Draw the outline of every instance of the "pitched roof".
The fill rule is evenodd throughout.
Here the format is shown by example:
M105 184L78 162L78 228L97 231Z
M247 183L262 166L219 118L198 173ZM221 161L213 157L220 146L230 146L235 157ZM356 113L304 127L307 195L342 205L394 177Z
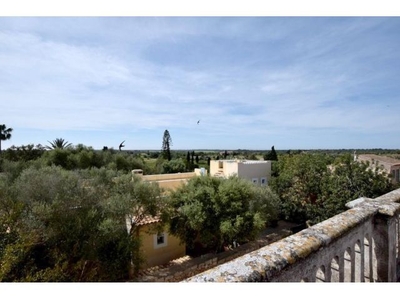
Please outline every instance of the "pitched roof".
M400 160L396 159L391 157L378 155L374 154L360 154L357 159L360 160L372 160L384 162L390 164L400 164Z
M155 217L151 216L145 216L144 219L143 218L140 222L139 221L137 225L140 226L156 223L160 221L160 217L156 216Z

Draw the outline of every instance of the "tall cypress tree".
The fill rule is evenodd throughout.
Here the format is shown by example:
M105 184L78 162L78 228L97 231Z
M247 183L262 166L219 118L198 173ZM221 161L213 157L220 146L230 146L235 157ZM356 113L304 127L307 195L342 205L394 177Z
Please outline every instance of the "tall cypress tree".
M164 133L163 137L162 150L162 156L163 158L168 160L169 162L171 159L170 145L171 147L172 145L172 140L168 130L165 130Z
M190 153L188 150L186 158L187 163L190 163Z
M264 160L277 161L278 159L277 154L274 148L274 146L272 146L270 151L264 156Z

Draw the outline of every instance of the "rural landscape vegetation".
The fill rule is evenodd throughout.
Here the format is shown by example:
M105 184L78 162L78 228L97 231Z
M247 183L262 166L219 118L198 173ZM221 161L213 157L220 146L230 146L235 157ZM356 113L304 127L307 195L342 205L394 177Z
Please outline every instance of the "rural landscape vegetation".
M234 240L241 244L254 240L264 228L276 226L279 219L310 226L346 210L345 203L360 197L374 198L397 188L385 174L365 163L358 162L353 159L353 152L381 154L400 159L400 150L386 149L336 149L332 150L276 149L272 144L270 149L258 150L234 149L173 149L173 133L166 130L160 133L160 150L145 150L123 149L123 142L118 149L111 148L95 149L88 145L76 144L62 137L36 145L31 144L11 147L0 151L0 282L98 282L111 281L120 282L133 281L143 262L140 249L141 242L137 234L137 223L147 216L159 217L158 227L165 226L185 243L189 252L197 247L197 255L222 252L224 246ZM135 169L141 169L145 175L190 172L197 168L209 169L210 160L218 159L272 160L272 178L267 186L255 186L251 182L235 177L224 179L207 176L194 177L185 185L167 194L154 183L146 182L130 172ZM4 123L0 128L0 142L8 140L19 133ZM125 215L135 215L136 221L127 232Z

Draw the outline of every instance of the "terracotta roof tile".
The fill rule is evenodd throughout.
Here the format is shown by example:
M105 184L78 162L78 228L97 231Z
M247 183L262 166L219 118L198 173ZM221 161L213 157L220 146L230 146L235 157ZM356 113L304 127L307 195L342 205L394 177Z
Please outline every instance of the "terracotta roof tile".
M137 225L139 226L151 224L156 223L160 221L160 217L156 216L157 217L149 216L145 216L147 217L143 217L145 218L139 222L138 223Z

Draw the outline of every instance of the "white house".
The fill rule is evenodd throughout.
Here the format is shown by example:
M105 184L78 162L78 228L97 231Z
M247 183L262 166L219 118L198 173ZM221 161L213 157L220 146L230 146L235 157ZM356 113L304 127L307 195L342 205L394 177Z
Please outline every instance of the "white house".
M267 185L271 177L271 161L249 160L210 160L210 174L211 176L227 178L231 176L235 175L240 178L247 179L255 184L260 185Z

